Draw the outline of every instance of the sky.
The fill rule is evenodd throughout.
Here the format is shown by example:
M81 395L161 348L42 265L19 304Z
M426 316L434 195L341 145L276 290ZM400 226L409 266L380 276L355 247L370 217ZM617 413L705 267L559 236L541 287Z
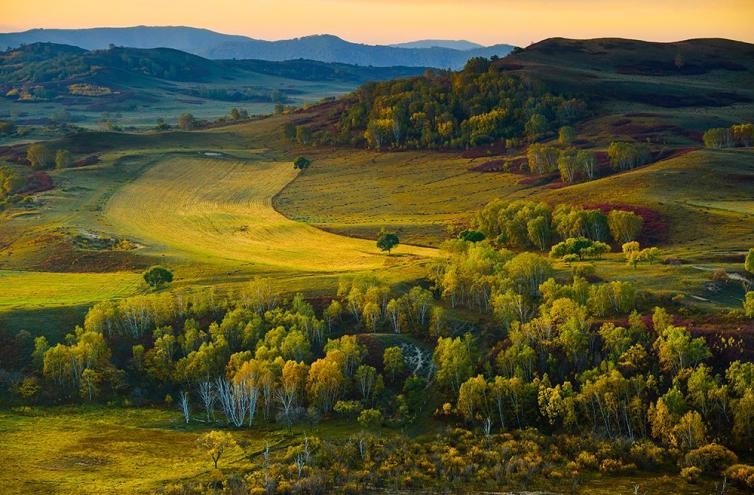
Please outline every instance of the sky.
M721 37L754 42L754 0L384 0L64 0L3 0L0 32L19 31L34 28L79 28L104 26L163 25L181 25L206 28L225 33L246 35L254 38L276 40L315 34L334 34L350 41L374 44L393 43L421 39L466 39L484 44L507 43L523 46L553 36L576 38L620 37L658 41L672 41L700 37Z

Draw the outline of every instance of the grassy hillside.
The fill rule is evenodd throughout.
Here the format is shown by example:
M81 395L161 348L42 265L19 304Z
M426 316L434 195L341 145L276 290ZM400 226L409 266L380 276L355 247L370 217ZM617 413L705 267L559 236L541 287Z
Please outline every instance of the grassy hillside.
M97 153L101 160L97 165L49 172L56 187L37 196L33 204L1 213L0 275L7 287L0 298L0 322L10 328L34 328L36 310L64 306L79 314L81 306L101 300L143 292L139 273L152 264L166 264L176 271L177 287L214 285L220 288L236 287L261 274L276 279L275 286L286 292L303 291L314 294L334 289L340 275L380 269L386 278L395 282L422 276L421 263L434 255L434 250L401 245L390 257L381 254L372 242L331 234L283 216L272 208L272 198L296 177L289 150L255 148L270 133L275 133L280 120L192 133L135 134L93 133L73 136L61 143L73 150ZM48 323L62 333L70 321L57 315Z

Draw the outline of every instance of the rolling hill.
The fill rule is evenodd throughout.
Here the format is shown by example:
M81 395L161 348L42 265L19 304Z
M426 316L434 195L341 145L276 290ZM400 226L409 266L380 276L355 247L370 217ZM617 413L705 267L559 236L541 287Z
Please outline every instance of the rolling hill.
M87 50L73 46L50 43L34 43L0 53L0 96L0 119L14 113L22 117L33 114L34 122L56 113L85 112L78 119L88 120L86 114L106 112L143 112L149 108L160 108L169 115L154 115L149 121L187 111L207 117L223 115L231 104L243 105L252 113L270 113L274 104L303 104L349 91L365 81L391 79L417 75L427 69L418 67L369 67L304 60L276 62L260 60L210 60L185 52L168 48L141 49L116 47L100 50ZM44 110L33 104L45 104Z
M751 89L754 81L754 45L726 39L697 39L668 43L662 43L610 38L583 40L551 38L532 45L523 50L518 51L493 64L501 71L524 75L542 82L551 90L588 96L592 99L626 101L667 108L702 106L722 106L751 102L754 95Z
M87 50L104 49L112 45L136 48L172 48L212 59L257 59L273 61L281 61L305 58L318 61L383 67L400 65L416 67L459 68L472 56L504 56L514 48L509 45L496 45L488 47L466 43L436 41L411 43L399 46L386 46L352 43L331 35L316 35L287 40L273 41L260 40L242 36L221 34L210 30L187 27L164 27L138 26L123 28L60 29L33 29L25 32L0 34L0 48L15 48L23 44L46 42L76 46Z

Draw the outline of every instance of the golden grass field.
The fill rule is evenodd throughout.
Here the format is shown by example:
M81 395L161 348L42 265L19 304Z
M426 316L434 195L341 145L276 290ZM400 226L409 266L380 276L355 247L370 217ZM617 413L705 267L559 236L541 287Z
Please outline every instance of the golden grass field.
M178 416L160 409L92 408L72 407L68 408L51 408L24 413L12 411L0 411L0 454L4 467L0 475L0 492L6 495L41 494L115 494L152 492L167 483L206 474L213 467L207 455L196 448L197 433L183 428ZM226 456L224 466L230 469L248 468L250 464L236 448ZM251 449L264 447L261 439L241 434L250 445Z
M135 293L140 282L139 274L127 272L103 273L69 273L35 272L0 270L0 285L3 289L0 298L0 311L11 308L26 307L36 307L65 306L86 303L94 303L105 298L116 298Z
M386 256L377 249L374 242L334 235L286 218L272 208L272 197L297 176L297 172L289 163L193 158L174 156L161 161L137 179L116 192L104 210L105 217L115 231L144 243L150 251L167 250L168 256L178 254L207 263L225 265L232 264L290 271L323 271L334 273L380 268L385 265ZM402 258L434 255L432 249L401 245L396 251Z

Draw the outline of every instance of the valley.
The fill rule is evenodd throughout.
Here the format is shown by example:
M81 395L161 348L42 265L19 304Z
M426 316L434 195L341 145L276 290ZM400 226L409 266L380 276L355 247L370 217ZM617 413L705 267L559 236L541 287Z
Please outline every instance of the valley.
M310 61L216 60L165 48L114 47L92 51L47 43L26 45L0 55L0 133L0 462L0 482L8 493L201 495L220 493L628 493L742 494L751 489L754 392L754 83L753 44L701 38L677 43L551 38L499 58L472 58L457 71L361 66Z

